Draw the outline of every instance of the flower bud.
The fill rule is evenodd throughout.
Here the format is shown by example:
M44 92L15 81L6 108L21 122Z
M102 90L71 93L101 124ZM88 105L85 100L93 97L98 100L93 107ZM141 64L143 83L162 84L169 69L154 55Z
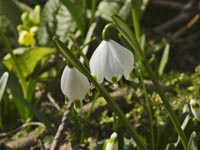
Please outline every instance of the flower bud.
M196 119L200 121L200 104L193 99L191 99L190 102L191 109L192 113Z
M90 85L88 79L80 72L75 68L71 68L67 66L66 66L62 74L61 81L61 89L63 93L70 101L75 102L75 107L78 109L80 109L81 105L81 100L85 98L86 94L88 93L90 89Z
M105 144L104 150L118 150L117 134L116 132L113 132L111 136L110 135L110 139L106 141L106 146Z

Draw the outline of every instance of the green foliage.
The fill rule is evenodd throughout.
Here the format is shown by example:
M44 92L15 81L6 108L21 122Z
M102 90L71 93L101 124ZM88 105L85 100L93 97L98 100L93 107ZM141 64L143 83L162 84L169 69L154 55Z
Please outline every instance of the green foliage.
M190 137L187 150L198 150L196 140L196 132L192 132L192 133Z
M111 21L111 16L114 14L118 14L119 11L124 2L123 0L115 0L113 1L109 0L105 0L101 2L98 7L99 12L101 17L109 21Z
M85 13L86 13L84 9L81 9L81 5L80 5L81 3L77 0L73 1L73 0L64 1L66 0L61 0L63 4L69 11L72 17L76 24L76 25L81 32L83 36L84 32L85 34L85 28L87 24L85 19L86 19ZM84 3L84 1L81 2ZM77 11L78 10L80 11Z
M16 49L12 52L15 54L17 62L21 65L19 66L22 72L24 77L26 77L31 74L34 70L38 63L44 61L45 57L47 57L55 52L54 51L52 48L43 47L33 48L28 48L23 47ZM4 57L4 61L3 62L5 66L6 66L9 71L16 71L16 69L12 63L11 57L9 54Z
M117 14L124 19L128 20L129 16L130 18L130 14L132 7L132 1L130 0L102 0L98 6L98 10L100 14L101 17L108 21L111 21L111 17L113 14ZM137 1L139 0L133 0L134 5L136 9L136 12L139 18L141 17L145 9L148 2L148 0L143 0Z
M45 5L42 11L41 18L41 25L39 29L38 36L38 41L40 45L46 45L50 43L53 36L56 35L64 41L66 41L68 38L70 33L74 31L75 29L75 22L72 18L72 16L71 14L65 6L58 0L49 0Z
M12 22L13 27L16 27L20 22L20 15L22 12L19 7L15 4L14 0L4 1L6 0L0 0L0 12L4 14L7 18L9 20Z
M164 49L162 57L160 63L158 71L159 75L162 75L164 71L166 65L168 61L169 53L170 45L168 44L166 44L165 49Z

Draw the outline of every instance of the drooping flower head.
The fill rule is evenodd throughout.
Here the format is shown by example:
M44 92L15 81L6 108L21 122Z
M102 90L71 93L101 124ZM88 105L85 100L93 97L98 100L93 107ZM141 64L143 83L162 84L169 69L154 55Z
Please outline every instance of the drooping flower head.
M87 93L88 93L90 89L90 85L88 79L80 72L75 68L71 68L67 66L66 66L62 74L61 79L61 89L63 93L70 101L74 102L82 102L82 101L85 97ZM80 103L78 104L82 105ZM74 103L77 104L79 103Z
M196 119L200 121L200 104L193 99L190 100L190 105L192 113Z
M112 40L103 40L98 47L97 47L92 56L89 63L91 71L91 74L96 77L97 81L100 83L102 83L104 78L110 82L116 82L120 80L123 75L128 81L130 78L130 73L133 69L134 59L134 57L131 51Z
M113 132L111 136L110 135L110 139L107 140L104 147L104 150L118 150L117 134L116 132Z

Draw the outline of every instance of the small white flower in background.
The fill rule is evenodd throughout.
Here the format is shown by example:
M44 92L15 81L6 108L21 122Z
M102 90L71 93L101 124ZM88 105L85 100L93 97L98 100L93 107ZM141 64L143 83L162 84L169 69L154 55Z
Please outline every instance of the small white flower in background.
M103 40L98 47L97 47L92 56L89 63L91 71L91 74L97 78L98 83L102 83L104 78L108 80L110 82L116 82L120 80L123 74L127 80L131 80L130 76L130 72L133 70L134 58L133 53L126 48L122 46L116 42L112 40L106 41L107 40Z
M107 140L105 144L104 150L118 150L117 134L116 132L113 132L111 136L110 135L110 139Z
M200 121L200 104L193 99L191 99L190 102L191 109L192 113L196 119Z
M67 66L66 66L62 74L61 79L61 89L63 93L70 101L74 102L76 108L76 105L78 110L79 108L80 106L81 108L82 101L85 97L87 93L88 93L90 89L90 85L88 79L80 72L75 68L71 68Z

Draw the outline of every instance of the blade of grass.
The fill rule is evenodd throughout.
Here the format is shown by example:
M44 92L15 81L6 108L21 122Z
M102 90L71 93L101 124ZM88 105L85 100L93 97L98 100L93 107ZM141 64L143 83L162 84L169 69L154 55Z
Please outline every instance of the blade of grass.
M141 33L139 21L136 9L135 10L135 5L134 0L132 0L132 7L131 11L132 19L134 27L135 34L136 36L136 38L139 42Z
M165 46L165 47L160 63L158 72L160 76L161 75L162 75L166 66L166 65L168 61L169 53L170 45L167 43Z

